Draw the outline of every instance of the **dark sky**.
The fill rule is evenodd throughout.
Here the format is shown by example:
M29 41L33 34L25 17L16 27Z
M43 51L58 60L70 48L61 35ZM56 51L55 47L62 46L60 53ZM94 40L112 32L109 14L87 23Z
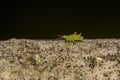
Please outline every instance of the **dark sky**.
M1 3L1 25L0 33L1 39L7 39L15 37L18 38L38 38L36 39L45 38L54 38L59 34L67 34L74 33L75 31L79 33L82 32L83 35L87 38L119 38L120 33L119 29L120 25L120 10L119 3L115 2L94 2L88 1L90 2L85 1L77 2L71 1L67 2L58 0L55 1L57 2L50 2L44 1L44 0L40 2L30 1L29 2L25 1L16 0L14 1L8 1L10 2L5 1Z

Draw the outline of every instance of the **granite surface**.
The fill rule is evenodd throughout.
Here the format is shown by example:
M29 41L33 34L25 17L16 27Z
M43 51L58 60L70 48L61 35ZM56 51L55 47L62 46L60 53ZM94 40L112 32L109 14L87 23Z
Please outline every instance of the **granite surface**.
M21 39L17 39L13 38L13 39L6 40L4 41L0 41L0 80L120 80L120 39L86 39L82 41L78 42L67 42L63 40L39 40Z

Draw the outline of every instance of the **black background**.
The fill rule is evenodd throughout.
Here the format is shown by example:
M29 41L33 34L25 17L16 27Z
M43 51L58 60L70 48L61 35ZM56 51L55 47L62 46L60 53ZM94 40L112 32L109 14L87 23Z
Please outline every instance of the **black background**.
M0 15L1 19L0 30L0 39L3 40L13 38L17 38L36 39L53 39L57 38L57 35L70 34L74 33L75 32L79 33L81 32L84 37L87 38L120 38L120 33L119 29L120 25L120 7L118 2L95 2L87 1L75 2L75 0L71 1L70 0L65 2L65 1L56 0L55 2L49 1L49 2L44 0L39 2L32 0L34 1L23 1L16 0L12 1L6 1L0 2Z

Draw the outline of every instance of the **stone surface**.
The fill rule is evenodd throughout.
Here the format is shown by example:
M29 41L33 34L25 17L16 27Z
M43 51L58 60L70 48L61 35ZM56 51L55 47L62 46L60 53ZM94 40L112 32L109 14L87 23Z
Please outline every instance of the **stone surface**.
M0 80L120 80L120 39L86 39L80 42L67 42L63 40L39 40L21 39L17 39L13 38L15 39L11 39L4 41L0 41ZM35 57L36 54L39 54L41 60L39 61L42 61L38 63Z

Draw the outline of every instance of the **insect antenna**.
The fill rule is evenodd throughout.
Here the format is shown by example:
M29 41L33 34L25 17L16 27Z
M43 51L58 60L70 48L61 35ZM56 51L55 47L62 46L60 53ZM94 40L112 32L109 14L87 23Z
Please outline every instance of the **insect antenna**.
M75 36L77 33L78 32L74 32Z
M58 38L56 39L63 39L63 35L57 35Z

